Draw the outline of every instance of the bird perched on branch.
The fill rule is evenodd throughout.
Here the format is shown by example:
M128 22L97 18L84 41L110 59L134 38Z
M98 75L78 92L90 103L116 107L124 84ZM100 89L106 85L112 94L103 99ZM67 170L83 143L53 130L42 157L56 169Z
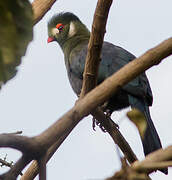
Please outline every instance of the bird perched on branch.
M52 17L48 23L48 43L53 41L58 42L64 54L64 58L69 80L72 87L75 93L79 96L82 86L83 75L88 43L90 35L90 32L85 25L81 22L79 18L71 13L68 12L64 13L60 13ZM151 89L147 78L144 72L136 78L130 82L126 85L109 99L104 105L104 111L105 111L111 114L114 111L122 109L131 106L131 108L136 108L145 114L147 122L147 128L142 142L145 155L146 155L162 147L159 137L150 116L149 108L152 104L153 98ZM135 58L136 57L124 49L118 46L116 46L108 42L104 42L102 47L101 58L98 75L97 82L99 85L103 81ZM165 174L169 173L167 169L162 170Z

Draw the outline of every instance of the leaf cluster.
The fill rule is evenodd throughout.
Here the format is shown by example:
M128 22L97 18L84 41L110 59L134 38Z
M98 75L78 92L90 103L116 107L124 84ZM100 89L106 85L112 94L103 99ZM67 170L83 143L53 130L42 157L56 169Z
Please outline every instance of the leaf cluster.
M15 76L17 72L17 68L16 68L21 62L21 57L25 54L28 43L32 40L33 36L32 27L32 20L33 18L32 7L28 0L6 0L4 1L0 1L0 87L9 80Z

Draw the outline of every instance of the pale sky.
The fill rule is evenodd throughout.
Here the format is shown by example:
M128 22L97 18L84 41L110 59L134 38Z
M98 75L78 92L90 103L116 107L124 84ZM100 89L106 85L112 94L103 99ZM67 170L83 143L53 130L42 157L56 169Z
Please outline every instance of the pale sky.
M57 43L53 43L47 44L47 21L53 15L62 11L69 11L75 13L90 30L97 1L89 0L85 1L77 0L70 1L64 0L58 0L46 15L34 28L34 39L29 46L26 55L22 60L17 76L5 85L0 92L0 107L1 121L0 132L14 132L18 130L22 130L24 135L33 136L42 132L72 107L77 99L70 86L67 76L63 58L63 54ZM116 171L120 169L120 163L115 146L108 134L103 133L97 128L96 132L92 130L92 125L91 116L90 116L79 123L79 124L60 147L48 164L47 173L47 179L74 180L101 180L112 175ZM147 0L143 1L133 0L129 1L121 0L117 0L113 2L109 15L105 40L122 47L126 49L138 57L148 50L171 36L172 28L171 20L172 16L171 12L172 0ZM172 114L172 84L170 78L172 75L172 57L168 57L159 65L148 70L147 73L152 89L154 97L154 102L151 108L151 115L164 147L172 144L172 136L171 132L172 122L171 120ZM119 124L122 133L129 143L139 159L143 159L144 157L139 135L135 127L125 116L125 111L113 113L112 119ZM12 150L0 149L0 158L4 157L7 152L7 160L14 161L19 158L19 153ZM170 168L168 177L159 172L152 174L152 180L172 180L172 171ZM0 168L0 173L4 172L6 168Z

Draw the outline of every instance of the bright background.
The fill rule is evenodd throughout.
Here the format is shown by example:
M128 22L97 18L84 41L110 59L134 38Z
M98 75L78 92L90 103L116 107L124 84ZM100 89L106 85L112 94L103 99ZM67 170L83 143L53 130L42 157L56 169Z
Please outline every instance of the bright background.
M46 15L34 28L34 39L29 46L26 55L23 59L16 77L5 85L0 92L0 113L1 121L0 132L14 132L18 130L23 130L23 135L32 136L37 135L48 127L73 106L77 98L70 87L65 68L62 52L58 44L54 43L47 44L47 21L53 15L62 11L69 11L74 13L91 29L92 20L97 1L89 0L85 1L77 0L70 1L66 0L58 0ZM80 122L80 123L61 146L48 164L48 179L74 180L103 179L110 176L120 168L120 163L115 146L108 134L103 133L97 128L96 132L92 130L92 125L91 116ZM135 0L128 1L122 0L113 2L109 15L105 40L123 47L137 56L139 56L149 49L171 36L172 29L172 25L171 21L172 17L171 10L172 4L172 0L150 0L141 1ZM172 115L172 83L171 79L172 75L171 64L172 56L163 61L160 65L154 67L147 71L154 97L153 107L151 107L151 115L162 141L163 146L166 147L172 143L172 136L171 131L172 123L171 119ZM119 123L120 129L130 144L134 151L140 159L144 158L140 139L137 130L125 116L125 111L121 112L115 112L112 117L114 121ZM0 149L0 158L4 157L7 152L7 160L9 161L18 159L20 153L13 150ZM170 168L168 177L158 172L151 175L153 180L172 180L172 171ZM0 173L4 172L7 168L0 168Z

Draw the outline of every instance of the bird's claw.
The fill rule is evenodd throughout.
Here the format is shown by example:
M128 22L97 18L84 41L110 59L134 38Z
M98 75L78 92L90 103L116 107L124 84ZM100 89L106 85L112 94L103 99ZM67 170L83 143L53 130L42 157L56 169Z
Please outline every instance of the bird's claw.
M93 122L92 125L93 130L96 131L95 126L96 128L96 124L99 128L100 126L100 128L103 132L107 132L103 125L96 119L93 117L92 122Z
M92 121L92 127L94 131L96 131L95 126L96 128L96 120L93 116Z
M109 118L111 117L112 112L108 109L104 112L106 112L106 117Z
M100 128L103 132L107 132L107 131L104 126L103 126L101 122L100 122L95 118L93 116L92 123L92 127L95 132L97 130L95 128L97 124L98 128L99 126ZM111 111L107 109L105 112L106 114L106 119L110 121L112 121L111 118L112 111L111 113ZM114 122L113 121L113 125L111 122L111 126L115 126L118 130L119 129L119 125Z

